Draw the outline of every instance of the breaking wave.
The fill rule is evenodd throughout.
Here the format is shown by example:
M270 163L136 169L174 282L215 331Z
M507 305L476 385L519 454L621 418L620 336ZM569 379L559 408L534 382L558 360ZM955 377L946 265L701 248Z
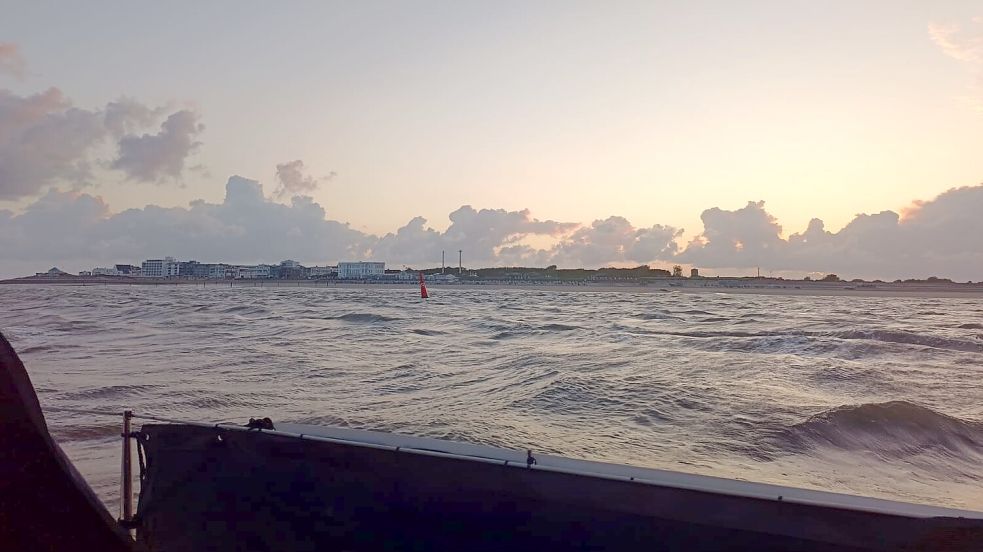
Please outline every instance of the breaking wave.
M969 352L983 352L983 344L959 339L930 335L926 335L905 331L879 330L846 330L848 331L835 332L831 335L843 339L870 340L892 343L916 345L940 349L948 349Z
M966 458L983 455L983 424L946 415L920 405L905 401L842 406L821 412L788 429L782 436L791 448L827 447L850 451L869 451L883 457L895 458L924 453L939 453Z

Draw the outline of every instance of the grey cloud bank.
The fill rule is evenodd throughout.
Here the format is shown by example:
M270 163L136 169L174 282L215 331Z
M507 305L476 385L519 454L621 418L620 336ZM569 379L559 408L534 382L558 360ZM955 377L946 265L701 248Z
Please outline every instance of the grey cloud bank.
M543 221L532 218L528 210L518 211L507 211L503 209L486 209L476 210L467 204L449 214L451 224L444 233L425 226L427 221L421 217L416 217L394 234L390 233L382 237L373 249L373 254L381 260L390 259L402 263L432 263L440 257L441 250L451 254L459 250L466 250L470 263L479 262L501 265L534 264L539 261L540 251L518 243L524 238L531 236L559 236L575 228L577 224L556 222L551 220Z
M858 215L839 232L827 232L821 219L813 219L805 231L781 238L782 226L764 209L764 202L750 202L746 207L732 211L710 209L701 214L705 230L677 256L680 261L707 267L759 267L770 270L835 272L853 277L880 278L941 276L977 281L983 278L983 189L981 185L949 190L931 201L915 202L902 216L892 211Z
M127 134L121 137L118 144L118 156L112 163L111 168L123 171L130 179L150 182L154 182L169 178L175 179L181 176L185 167L185 160L197 150L201 143L196 140L196 136L204 130L204 126L198 122L198 114L188 110L181 110L170 115L162 124L158 133L141 135Z
M186 160L199 145L195 138L204 127L198 122L198 115L191 110L180 110L168 116L156 134L135 134L151 126L165 113L161 108L154 109L127 98L108 103L102 109L85 109L77 107L57 88L50 88L46 91L23 97L7 90L0 90L0 200L13 200L35 196L47 188L66 185L83 186L93 180L93 169L98 166L106 166L120 171L131 180L157 182L165 178L176 178L181 175Z
M468 266L537 265L557 264L562 267L589 267L651 263L684 263L706 268L760 268L764 270L835 272L845 277L896 278L936 276L977 281L983 277L983 185L953 189L932 200L913 203L902 215L891 211L859 215L838 233L826 230L822 221L814 218L805 231L782 238L782 228L760 200L735 210L712 208L702 212L703 232L686 244L679 244L682 230L662 225L638 229L623 217L613 216L587 225L535 219L528 210L478 209L465 205L448 215L452 224L443 232L428 226L424 218L416 217L395 232L381 236L366 234L327 217L325 209L308 196L296 195L285 205L265 196L259 182L236 176L228 180L224 202L215 204L197 200L185 208L164 208L151 205L114 214L100 198L86 193L50 190L20 213L0 210L0 276L17 276L57 266L70 271L113 262L130 262L165 255L209 261L252 263L290 258L311 263L333 262L342 259L378 259L393 265L434 266L443 250L452 258L458 249L463 249ZM523 241L539 236L553 243L547 247L535 247Z

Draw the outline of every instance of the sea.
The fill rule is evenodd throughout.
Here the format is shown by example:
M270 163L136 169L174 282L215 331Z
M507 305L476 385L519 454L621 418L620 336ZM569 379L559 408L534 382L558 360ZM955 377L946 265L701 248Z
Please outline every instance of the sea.
M251 417L404 433L613 462L983 511L983 299L735 294L663 289L432 287L430 300L421 300L417 289L379 286L260 287L0 285L0 328L24 359L54 437L113 512L119 507L121 417L70 412L65 409L145 415L188 421L246 423Z

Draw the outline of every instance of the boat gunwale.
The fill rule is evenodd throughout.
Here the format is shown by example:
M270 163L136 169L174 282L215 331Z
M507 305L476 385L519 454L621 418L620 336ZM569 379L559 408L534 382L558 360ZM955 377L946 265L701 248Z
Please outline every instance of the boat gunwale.
M942 518L983 520L983 512L826 491L667 470L587 460L537 453L535 464L520 460L403 445L371 442L368 438L417 440L452 448L456 445L486 450L490 453L508 453L526 455L526 451L395 433L302 424L283 423L284 426L301 426L331 431L336 430L348 433L355 437L362 435L366 440L292 431L252 428L230 423L207 423L171 420L140 415L140 418L175 425L184 425L213 429L260 433L298 439L347 445L358 447L500 465L504 467L580 476L724 496L912 518ZM574 464L582 468L544 464L542 461ZM618 470L642 473L642 477L611 472ZM737 488L724 488L721 483ZM582 469L590 467L598 470Z

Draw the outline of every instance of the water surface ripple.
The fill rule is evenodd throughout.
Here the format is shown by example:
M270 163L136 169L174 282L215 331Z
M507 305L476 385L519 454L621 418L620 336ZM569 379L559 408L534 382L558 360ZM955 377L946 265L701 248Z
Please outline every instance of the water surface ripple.
M577 457L983 510L983 310L980 299L828 297L542 290L434 289L432 300L421 302L413 289L315 288L257 288L0 286L0 328L23 356L43 406L134 411L181 419L244 422L251 417L392 431L564 454ZM115 505L119 476L118 420L51 411L45 412L53 433L103 499Z

